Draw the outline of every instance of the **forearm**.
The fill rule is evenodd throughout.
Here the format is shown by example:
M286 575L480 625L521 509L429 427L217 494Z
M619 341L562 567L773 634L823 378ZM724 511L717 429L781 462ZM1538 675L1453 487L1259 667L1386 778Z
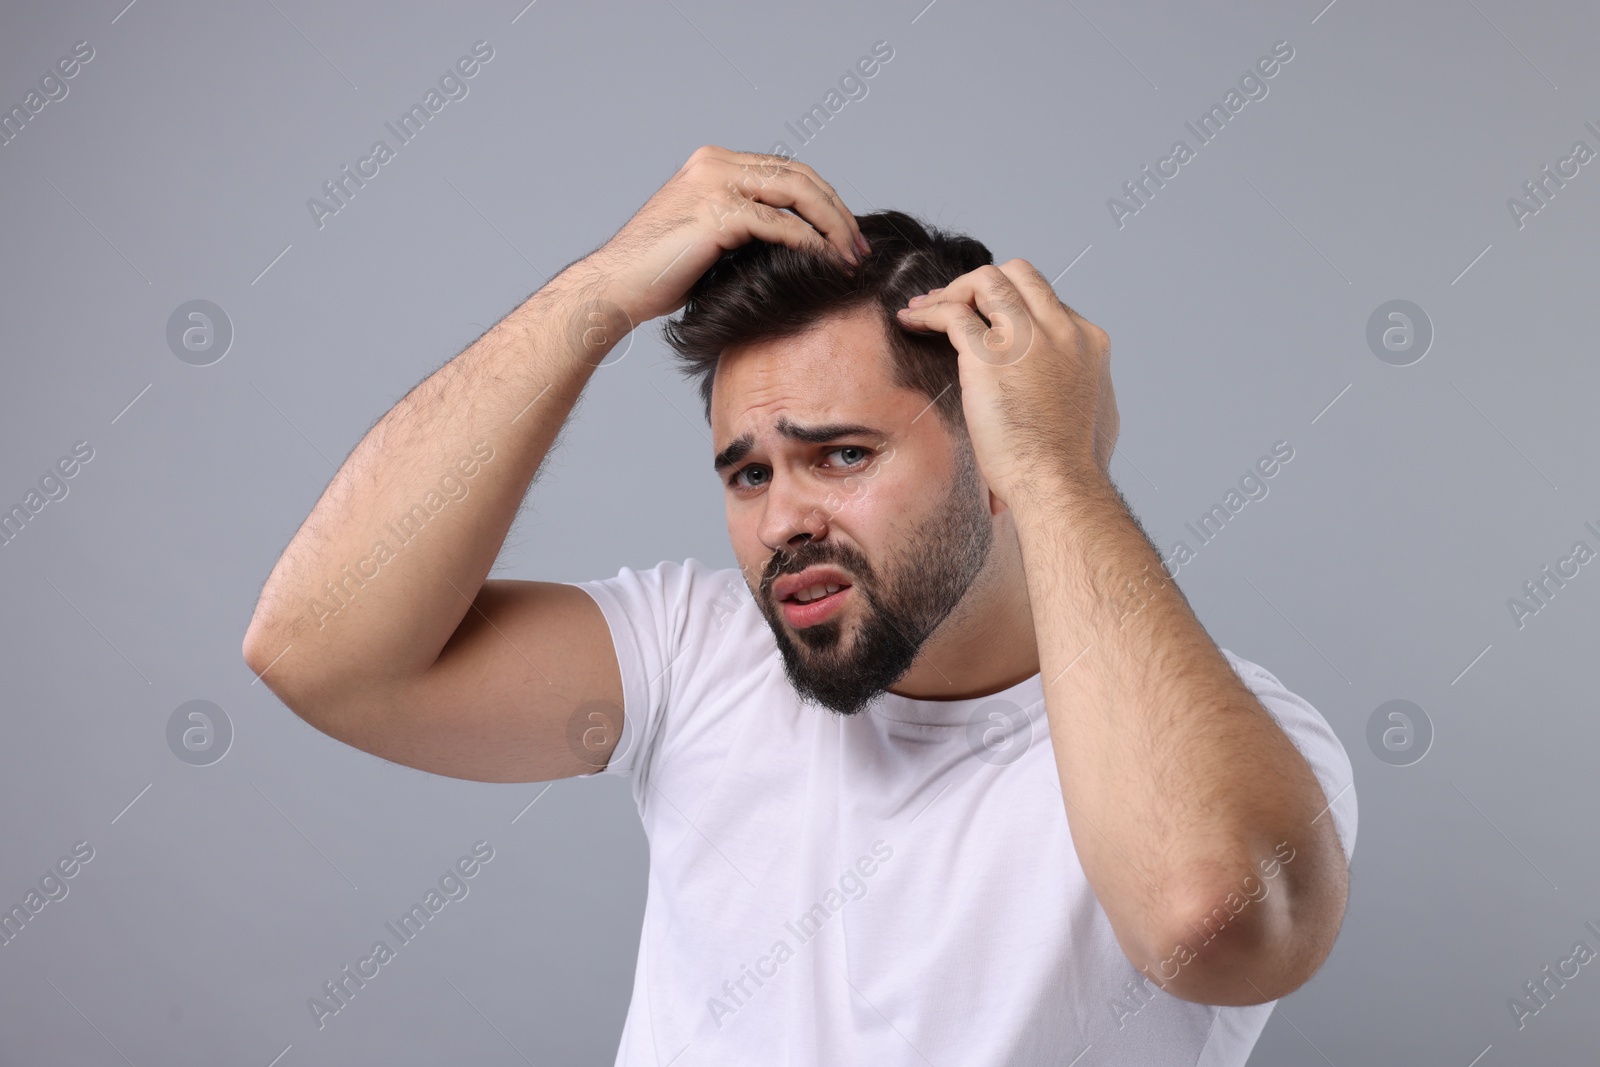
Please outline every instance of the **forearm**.
M1071 831L1083 868L1130 959L1175 994L1217 1003L1253 1002L1269 995L1308 961L1295 924L1342 908L1343 858L1322 791L1309 766L1214 645L1108 480L1064 478L1042 485L1014 507L1029 589L1052 739ZM1213 941L1205 936L1205 915L1258 893L1236 916L1231 905L1220 913L1229 929ZM1173 966L1175 942L1195 943L1197 936L1208 946ZM1261 996L1251 993L1252 972Z
M301 690L306 700L350 686L368 687L398 681L429 666L454 632L486 577L534 475L602 354L619 338L592 330L582 346L583 312L598 292L587 283L593 275L581 261L534 294L389 410L353 450L279 559L265 583L245 640L246 661L258 672L269 668L274 689Z

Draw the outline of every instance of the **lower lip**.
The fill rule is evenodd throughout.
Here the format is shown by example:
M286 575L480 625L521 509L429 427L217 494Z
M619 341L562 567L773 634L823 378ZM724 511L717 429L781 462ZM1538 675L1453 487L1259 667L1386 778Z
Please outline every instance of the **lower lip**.
M840 608L844 599L853 587L846 586L834 593L803 604L796 601L783 601L781 605L786 619L792 627L802 628L824 622L835 614Z

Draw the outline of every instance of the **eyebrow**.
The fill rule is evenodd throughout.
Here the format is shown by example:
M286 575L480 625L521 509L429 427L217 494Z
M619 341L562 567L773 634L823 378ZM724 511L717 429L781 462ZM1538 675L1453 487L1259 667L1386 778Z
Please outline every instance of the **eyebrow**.
M803 426L792 422L785 416L780 416L775 425L778 432L788 439L809 443L825 443L842 437L863 436L885 439L887 435L875 428L861 424L835 423L811 427ZM715 455L713 462L715 470L719 473L743 459L754 448L754 436L746 432Z

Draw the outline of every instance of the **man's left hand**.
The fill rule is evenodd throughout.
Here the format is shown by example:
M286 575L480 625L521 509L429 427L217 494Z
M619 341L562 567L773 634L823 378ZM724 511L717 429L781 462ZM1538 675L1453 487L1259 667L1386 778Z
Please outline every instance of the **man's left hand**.
M980 470L993 493L1009 506L1028 493L1065 484L1098 486L1109 485L1109 464L1120 422L1109 369L1110 343L1104 330L1079 315L1059 299L1048 281L1026 260L1012 259L1000 265L985 265L952 280L948 285L915 297L897 316L907 328L944 331L957 351L965 419Z

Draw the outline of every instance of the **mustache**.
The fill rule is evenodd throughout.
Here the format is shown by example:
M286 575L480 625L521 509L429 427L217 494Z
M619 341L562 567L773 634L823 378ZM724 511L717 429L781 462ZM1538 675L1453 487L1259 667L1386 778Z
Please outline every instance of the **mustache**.
M876 577L866 558L858 552L835 545L807 542L797 550L776 552L762 570L759 587L763 595L770 600L772 583L781 575L798 573L814 565L832 564L848 571L859 584L870 587Z

